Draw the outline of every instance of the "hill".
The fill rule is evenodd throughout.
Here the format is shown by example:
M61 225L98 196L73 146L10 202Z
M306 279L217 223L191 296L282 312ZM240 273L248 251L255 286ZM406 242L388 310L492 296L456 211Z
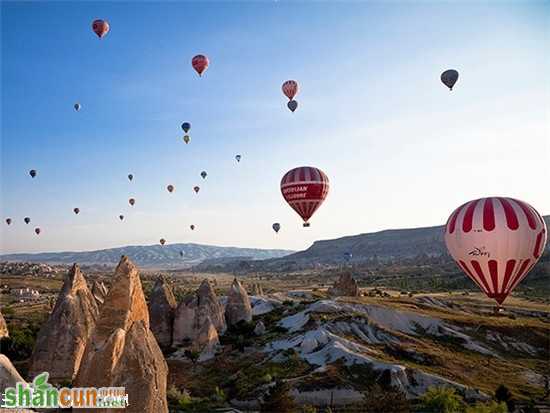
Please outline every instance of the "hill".
M224 259L236 257L250 261L282 257L293 252L286 250L277 250L225 247L187 243L182 244L135 246L130 246L92 251L73 252L27 253L1 255L0 260L20 262L36 262L52 264L70 264L76 262L82 265L116 265L122 255L128 256L137 264L142 267L159 269L168 268L183 268L198 264L205 260L216 259Z

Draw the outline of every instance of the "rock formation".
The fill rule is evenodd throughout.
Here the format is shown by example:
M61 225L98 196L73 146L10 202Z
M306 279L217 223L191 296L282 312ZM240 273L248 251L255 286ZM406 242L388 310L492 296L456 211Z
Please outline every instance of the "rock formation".
M168 348L172 344L173 326L175 311L177 305L176 300L170 287L163 277L159 277L156 281L151 294L149 302L149 313L151 329L156 338L159 345L163 348Z
M137 268L130 261L127 257L123 256L117 267L111 288L106 298L94 330L87 343L80 369L75 380L75 386L124 387L129 397L129 406L124 410L128 412L148 412L163 413L168 412L166 390L168 368L157 342L149 327L149 315Z
M255 327L254 331L255 335L260 336L264 334L265 334L266 328L263 322L262 321L258 321Z
M328 290L329 295L334 296L360 296L360 290L356 280L352 277L350 273L346 273L341 275L339 279L334 283L333 287Z
M8 357L0 353L0 395L3 395L4 391L6 387L15 387L17 382L25 382L13 365Z
M94 280L91 291L99 307L103 304L106 297L108 293L108 289L107 288L103 282L99 282L96 280Z
M262 287L260 283L253 283L251 289L251 295L256 296L262 296L264 295Z
M0 339L3 337L8 337L9 335L9 334L6 322L1 312L0 313Z
M73 379L79 368L86 343L94 327L98 314L98 307L96 302L87 286L86 281L77 264L74 264L67 275L54 307L47 321L42 327L38 335L35 347L31 359L29 373L31 378L44 371L50 372L50 380L56 381Z
M214 355L216 348L219 344L219 337L216 329L209 318L206 323L202 326L196 338L193 343L192 347L202 352L201 359L205 359Z
M228 294L227 303L225 309L225 315L226 321L229 326L237 324L239 321L243 320L248 322L252 320L252 310L250 300L246 291L238 280L235 277Z

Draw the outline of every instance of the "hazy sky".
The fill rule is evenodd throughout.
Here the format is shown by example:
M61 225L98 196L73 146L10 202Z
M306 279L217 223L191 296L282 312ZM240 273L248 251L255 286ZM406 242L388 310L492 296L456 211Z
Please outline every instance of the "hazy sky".
M98 249L131 244L153 244L163 237L169 242L191 242L235 246L304 249L316 240L386 229L443 224L453 209L467 200L490 195L513 196L531 203L541 214L550 214L550 38L548 2L280 2L123 3L119 2L2 2L1 251L16 252ZM318 166L331 178L329 196L305 230L297 214L282 200L279 181L288 169L304 165ZM287 78L300 81L299 108L292 114L279 87ZM208 54L211 64L202 79L197 76L189 62L196 53ZM460 79L451 93L439 81L440 72L450 67L460 71ZM100 41L90 29L94 18L108 19L112 31ZM181 122L192 122L190 145L183 144ZM283 227L277 236L270 227L276 220ZM27 171L37 168L39 177L31 179ZM168 183L177 187L172 195L165 190ZM202 187L199 196L191 190L196 183ZM83 104L80 112L73 111L75 101ZM137 198L133 208L126 202L130 196ZM34 234L35 225L43 228L40 237ZM209 173L206 182L199 175L203 169ZM7 216L15 221L9 227L3 221ZM32 217L30 226L22 223L25 216ZM238 153L243 157L238 165L233 158ZM135 174L130 184L127 173ZM118 214L127 216L121 224Z

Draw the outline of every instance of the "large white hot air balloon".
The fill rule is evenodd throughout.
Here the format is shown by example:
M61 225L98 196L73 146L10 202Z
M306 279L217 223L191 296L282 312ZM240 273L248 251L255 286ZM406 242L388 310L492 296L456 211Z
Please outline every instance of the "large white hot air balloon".
M490 197L470 201L456 209L449 218L445 230L445 242L449 252L459 266L479 287L487 296L495 300L500 305L517 285L523 280L539 259L545 248L547 237L546 225L539 213L527 203L512 198Z

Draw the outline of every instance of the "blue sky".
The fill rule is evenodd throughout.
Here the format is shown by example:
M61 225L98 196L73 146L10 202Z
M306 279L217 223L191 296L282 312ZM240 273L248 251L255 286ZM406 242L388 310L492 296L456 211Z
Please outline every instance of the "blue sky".
M541 214L549 214L550 108L548 2L337 2L280 2L123 3L119 2L2 2L2 79L1 216L14 219L12 226L1 225L0 240L2 252L85 250L132 244L153 244L163 237L169 242L193 242L235 246L303 249L316 240L392 228L441 225L456 206L476 197L495 195L513 196L531 203ZM329 176L332 188L324 205L313 215L311 228L303 230L299 217L283 202L278 181L288 169L303 165L317 166ZM289 113L280 86L288 78L300 82L299 109ZM208 54L212 65L201 79L189 65L196 53ZM460 78L452 93L439 82L440 72L451 67L460 71ZM100 41L89 27L95 18L108 19L112 30ZM192 122L190 145L183 144L181 122ZM270 226L279 221L283 229L275 236ZM38 169L38 178L30 179L28 169ZM205 182L198 176L203 169L210 174ZM136 197L136 207L130 208L126 199ZM165 190L168 183L177 187L172 195ZM191 190L196 183L202 187L198 196ZM73 111L75 101L83 104L80 112ZM36 225L43 229L39 237L32 232ZM31 216L32 224L24 225L23 216ZM238 165L233 156L239 152L243 158ZM82 210L77 217L71 212L75 206ZM134 182L127 181L126 174L134 173Z

